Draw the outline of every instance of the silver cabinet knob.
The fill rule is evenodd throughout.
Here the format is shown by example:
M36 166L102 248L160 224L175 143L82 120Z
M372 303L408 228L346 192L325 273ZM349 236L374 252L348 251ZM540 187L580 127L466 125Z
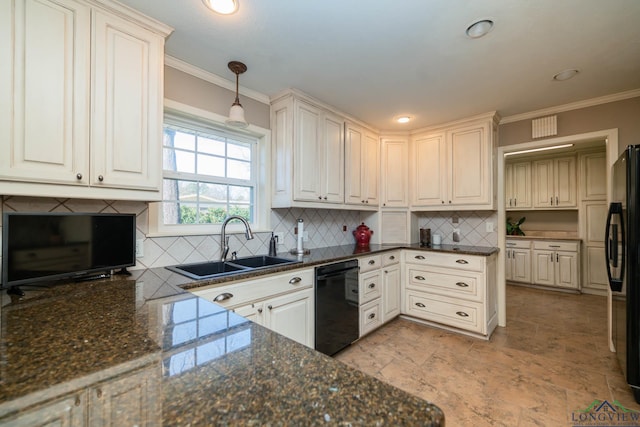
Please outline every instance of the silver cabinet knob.
M260 307L257 311L259 312L257 313L262 313L263 311L262 307L261 309Z
M290 278L289 284L297 284L301 282L302 280L301 278L296 276L291 279Z
M98 178L99 181L102 182L103 182L104 178L102 175L99 175Z
M273 308L272 304L271 306L270 304L268 307L269 310L272 310Z
M82 173L77 173L76 176L77 180L81 180L83 177Z
M368 318L370 319L374 319L375 317L375 313L370 313L372 314L369 314Z
M375 288L376 284L375 286L375 283L370 283L368 286L369 289L371 289Z

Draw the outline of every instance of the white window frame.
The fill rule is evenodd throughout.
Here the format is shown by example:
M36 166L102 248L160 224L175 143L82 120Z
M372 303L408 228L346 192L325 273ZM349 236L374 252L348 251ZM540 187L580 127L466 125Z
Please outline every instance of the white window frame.
M270 179L271 173L270 156L271 134L270 130L250 124L246 129L231 128L225 124L226 117L215 113L170 100L164 99L165 114L179 117L194 121L205 127L209 125L216 128L227 129L231 132L257 139L254 170L256 171L256 186L254 192L254 203L255 209L253 221L251 225L252 231L257 232L269 231L271 202L270 197ZM162 202L149 203L149 229L147 237L221 234L221 224L163 224ZM231 221L227 228L227 233L244 232L244 228L239 221Z

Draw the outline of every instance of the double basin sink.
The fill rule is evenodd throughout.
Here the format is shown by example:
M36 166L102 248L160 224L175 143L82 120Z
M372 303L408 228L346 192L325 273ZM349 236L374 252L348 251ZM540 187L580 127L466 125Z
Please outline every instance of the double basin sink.
M216 261L197 263L169 266L165 268L195 280L207 279L248 272L255 270L282 265L302 262L301 261L263 255L233 259L229 261Z

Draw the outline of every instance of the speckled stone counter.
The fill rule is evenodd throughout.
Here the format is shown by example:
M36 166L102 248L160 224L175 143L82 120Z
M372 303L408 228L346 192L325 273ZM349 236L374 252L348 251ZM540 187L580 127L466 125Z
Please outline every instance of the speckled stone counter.
M436 406L368 376L313 350L292 341L187 292L178 287L186 281L165 269L135 270L133 276L59 285L44 290L28 289L26 298L10 300L3 292L0 331L0 425L30 425L36 421L43 423L55 415L91 426L117 415L112 425L330 425L444 425L444 415Z

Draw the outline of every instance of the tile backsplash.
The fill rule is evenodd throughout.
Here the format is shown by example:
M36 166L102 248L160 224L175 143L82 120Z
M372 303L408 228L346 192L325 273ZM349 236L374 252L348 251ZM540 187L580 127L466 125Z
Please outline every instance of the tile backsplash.
M430 228L432 234L440 234L442 238L442 244L458 244L468 246L473 246L494 247L498 245L497 225L498 213L494 211L465 211L461 212L422 212L418 214L418 226L421 228ZM453 242L453 229L457 227L460 231L460 242ZM490 232L486 231L486 222L492 222L494 231ZM454 224L452 220L455 216L458 220L458 224Z
M131 269L161 267L176 264L205 261L218 259L220 255L220 234L166 237L147 237L149 220L148 204L144 202L74 199L44 198L13 196L3 196L1 206L1 212L80 212L103 213L132 213L136 215L136 238L144 241L144 256L137 259L137 265ZM355 243L351 232L360 223L360 214L356 211L306 209L293 208L291 209L273 209L271 213L271 224L274 231L283 232L285 244L277 246L280 253L296 247L296 237L294 233L298 218L305 220L305 231L309 235L304 247L314 248ZM255 232L256 239L247 241L242 234L231 234L230 245L232 251L237 251L239 257L267 253L271 232ZM343 225L347 225L347 231L342 231ZM2 230L0 214L0 237Z

